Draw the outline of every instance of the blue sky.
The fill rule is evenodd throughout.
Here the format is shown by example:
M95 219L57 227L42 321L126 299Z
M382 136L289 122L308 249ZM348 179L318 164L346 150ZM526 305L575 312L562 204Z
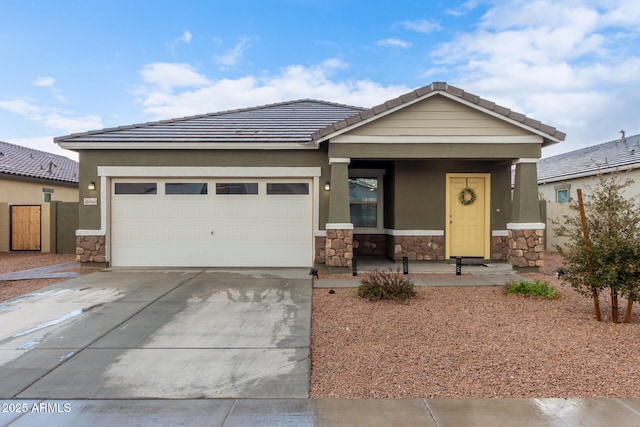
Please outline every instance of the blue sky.
M0 140L75 157L52 143L53 137L77 132L303 98L312 98L369 107L435 81L445 81L567 132L566 142L544 150L543 157L618 138L620 129L630 136L640 132L640 0L471 0L467 1L249 0L220 1L106 0L0 0Z

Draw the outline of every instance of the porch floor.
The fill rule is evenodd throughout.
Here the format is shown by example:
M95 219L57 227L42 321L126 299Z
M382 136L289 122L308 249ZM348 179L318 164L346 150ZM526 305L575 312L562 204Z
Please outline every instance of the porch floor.
M525 280L509 263L490 263L471 265L463 264L460 277L455 275L456 271L455 260L436 262L409 261L409 272L416 286L451 286L455 287L468 286L501 286L510 281L519 280ZM354 277L350 274L351 270L344 268L330 268L328 276L312 281L314 288L354 288L359 285L364 273L375 269L380 270L402 270L402 262L395 262L385 257L357 257L357 270L358 276ZM474 262L483 262L479 260Z
M485 260L463 258L462 273L484 274L501 273L513 272L513 267L509 264L505 262L488 262ZM376 270L386 270L390 269L394 271L398 269L402 271L403 265L401 261L395 261L383 256L363 256L356 258L357 269L358 273ZM423 273L444 274L451 273L455 274L456 270L455 259L443 261L409 261L409 273Z

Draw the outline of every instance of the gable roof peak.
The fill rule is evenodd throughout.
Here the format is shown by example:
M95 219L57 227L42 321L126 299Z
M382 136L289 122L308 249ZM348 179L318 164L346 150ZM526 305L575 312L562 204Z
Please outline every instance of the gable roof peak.
M496 104L479 96L444 82L435 82L401 95L382 104L373 107L349 119L349 125L345 127L346 123L338 122L318 131L311 138L315 140L322 140L339 131L345 132L348 127L362 125L364 121L378 115L386 114L432 96L439 94L458 101L469 104L473 107L494 115L499 118L506 119L532 131L543 135L546 145L564 140L566 134L559 131L555 128Z

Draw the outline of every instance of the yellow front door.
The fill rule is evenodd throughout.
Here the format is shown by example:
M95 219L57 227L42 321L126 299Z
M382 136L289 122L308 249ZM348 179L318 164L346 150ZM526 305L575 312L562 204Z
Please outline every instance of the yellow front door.
M448 217L447 232L448 236L447 241L448 248L447 253L449 257L479 257L488 258L487 248L488 236L487 229L488 203L488 183L489 177L484 174L470 174L466 175L456 174L449 174L448 181L447 213Z

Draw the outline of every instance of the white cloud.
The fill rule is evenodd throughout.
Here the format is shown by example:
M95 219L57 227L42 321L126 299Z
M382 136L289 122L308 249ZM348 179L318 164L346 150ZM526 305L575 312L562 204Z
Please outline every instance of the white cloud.
M185 30L181 36L172 40L171 42L167 42L166 45L171 51L172 53L176 53L176 48L181 44L188 44L191 42L192 38L192 34L189 30Z
M221 67L225 68L229 68L234 66L238 64L242 58L245 52L250 45L251 39L249 38L242 38L234 47L223 54L219 55L214 55L213 58Z
M103 127L101 117L96 115L73 116L65 115L54 112L44 114L42 122L49 128L59 130L67 134L99 129Z
M478 6L480 0L469 0L456 8L452 8L446 9L445 13L457 17L465 15Z
M40 109L28 101L19 99L13 100L0 100L0 107L11 112L21 115L26 116L31 114L35 114L39 113Z
M77 115L71 112L59 110L55 108L41 107L29 101L17 99L19 100L0 101L0 108L4 109L19 115L26 119L40 124L50 129L55 130L61 133L72 133L101 128L103 127L101 118L97 115Z
M208 84L209 80L204 76L196 71L191 65L184 63L168 63L160 62L145 65L140 72L144 82L151 84L165 91L170 91L177 87L198 87Z
M174 41L179 42L190 43L190 42L192 38L192 34L190 31L186 30L185 30L183 34L178 38Z
M152 115L156 119L162 119L193 115L272 103L282 101L306 98L312 98L366 107L372 106L412 90L404 86L385 86L369 80L342 81L335 77L341 69L346 69L349 65L337 58L332 58L314 66L291 65L280 70L279 74L258 76L249 75L236 79L221 79L195 89L188 89L171 93L156 90L152 87L147 87L142 104L144 112Z
M64 104L68 103L67 102L67 98L63 95L61 90L57 89L53 89L52 92L54 97L59 101Z
M408 30L421 33L429 33L438 30L442 28L438 22L430 21L423 19L411 21L407 20L396 23Z
M567 141L556 148L565 151L614 138L618 128L631 121L635 107L619 108L622 98L640 98L637 94L637 77L640 70L640 57L624 48L624 44L638 44L637 18L633 24L622 17L621 6L629 16L640 16L640 5L637 1L571 0L560 2L549 0L515 0L511 2L493 2L474 31L458 34L451 40L437 47L431 54L435 64L426 74L435 74L438 69L448 69L449 82L556 127L567 133Z
M402 40L391 38L390 39L386 39L378 41L377 44L380 46L390 47L407 48L411 47L411 43Z
M7 142L26 147L46 152L65 156L74 160L79 161L79 154L75 152L63 149L53 142L55 136L41 136L43 137L21 138L13 138L6 141Z
M44 87L53 86L56 80L52 77L39 77L31 83L35 86Z

